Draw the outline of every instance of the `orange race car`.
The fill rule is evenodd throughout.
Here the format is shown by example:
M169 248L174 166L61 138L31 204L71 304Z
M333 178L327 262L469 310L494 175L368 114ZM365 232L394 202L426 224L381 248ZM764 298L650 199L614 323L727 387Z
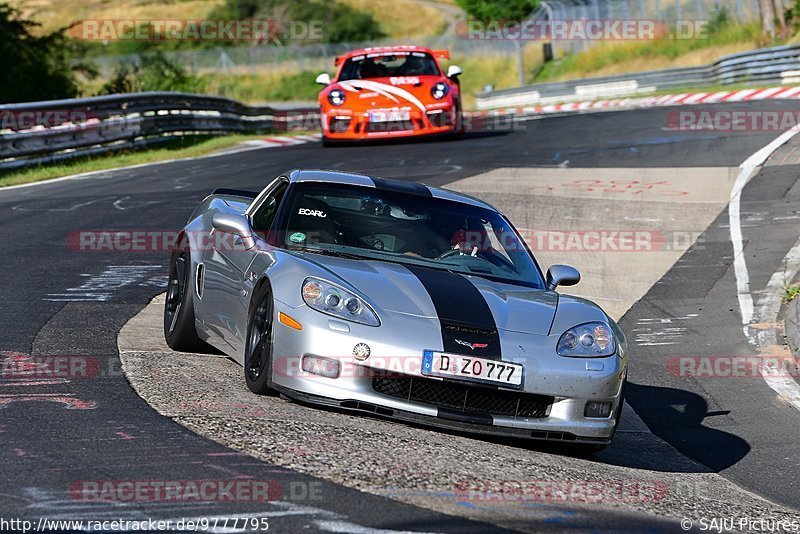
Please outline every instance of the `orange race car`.
M415 136L459 132L462 126L459 76L462 71L458 66L451 65L445 75L436 59L449 59L449 51L412 46L390 46L360 49L336 58L337 72L333 80L325 73L318 75L316 82L326 86L319 94L323 144L330 144L335 141L345 141Z

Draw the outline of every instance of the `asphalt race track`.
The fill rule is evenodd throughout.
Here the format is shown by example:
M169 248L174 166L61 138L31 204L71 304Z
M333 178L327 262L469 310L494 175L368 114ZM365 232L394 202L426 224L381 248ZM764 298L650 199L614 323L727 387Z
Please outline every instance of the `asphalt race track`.
M167 253L78 252L71 241L77 232L95 230L136 230L170 231L181 227L194 207L215 187L261 190L268 180L293 167L347 170L441 186L501 168L558 167L573 169L628 168L735 167L778 136L780 132L710 132L672 131L665 128L668 109L659 109L560 116L516 122L505 131L470 132L460 140L388 144L324 149L317 143L261 150L98 173L88 177L0 190L3 282L0 288L0 347L5 361L24 362L26 355L82 356L93 368L85 377L50 380L0 378L0 454L4 475L0 484L0 516L34 518L194 518L214 516L267 517L276 531L379 532L482 532L499 527L365 492L243 455L196 434L155 411L134 392L122 370L116 346L118 331L166 286ZM747 356L754 352L742 330L727 213L724 209L681 257L620 320L633 350L628 401L652 432L681 452L748 491L794 510L800 509L797 438L800 434L800 412L777 396L762 379L691 380L668 373L666 361L679 356ZM767 165L749 182L742 195L741 216L751 289L756 295L765 288L798 237L800 226L800 158L789 148L779 150L781 165ZM80 501L70 490L87 481L213 479L277 481L283 499L267 503L219 502L212 504L135 501L108 503ZM597 507L595 528L679 531L678 525L659 517L625 513L612 507ZM726 109L792 109L796 104L773 101L726 105ZM623 463L638 452L612 448L596 462ZM559 527L533 520L516 524L525 531ZM635 467L656 469L659 457L630 463ZM613 199L597 203L613 211Z

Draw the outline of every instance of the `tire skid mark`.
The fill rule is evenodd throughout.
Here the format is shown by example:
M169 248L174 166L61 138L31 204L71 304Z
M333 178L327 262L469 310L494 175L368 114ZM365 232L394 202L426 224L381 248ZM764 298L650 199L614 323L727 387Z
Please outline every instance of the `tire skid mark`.
M96 301L106 302L112 299L115 291L134 284L157 287L166 287L166 277L157 277L151 276L164 268L160 265L110 265L98 275L84 273L80 275L89 279L85 282L75 287L68 288L62 293L49 293L42 299L46 301L67 302Z

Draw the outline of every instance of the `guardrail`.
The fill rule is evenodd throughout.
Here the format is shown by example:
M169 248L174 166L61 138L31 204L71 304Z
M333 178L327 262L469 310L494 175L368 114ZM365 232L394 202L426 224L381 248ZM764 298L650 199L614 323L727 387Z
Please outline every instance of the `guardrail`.
M705 85L720 85L758 83L800 83L800 45L789 45L745 52L724 56L713 64L699 67L671 69L550 83L535 84L517 88L480 93L477 98L477 107L482 110L498 108L549 104L596 98L617 98L679 87L701 87Z
M282 131L294 129L314 129L318 127L319 116L317 108L301 107L281 109L265 106L249 106L233 100L212 96L171 92L148 92L18 104L0 105L0 169L9 169L155 144L175 136L198 134L237 133L253 133L263 131Z

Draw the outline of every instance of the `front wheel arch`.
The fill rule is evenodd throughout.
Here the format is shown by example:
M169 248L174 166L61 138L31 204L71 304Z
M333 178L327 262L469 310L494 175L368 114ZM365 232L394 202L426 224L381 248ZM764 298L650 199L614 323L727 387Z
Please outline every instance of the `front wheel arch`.
M195 326L194 293L194 277L192 271L191 247L183 230L179 235L170 257L168 286L165 299L164 316L164 334L167 345L174 350L186 352L201 352L205 344L199 339ZM178 262L181 266L178 271Z
M274 298L271 285L267 277L262 277L255 285L248 308L247 325L243 364L246 386L255 394L273 394L271 377L272 369L272 356L274 344L274 321L275 315ZM258 356L258 373L254 373L253 358ZM254 332L257 328L267 329L258 333ZM262 343L267 343L266 347L257 348ZM268 337L264 341L263 336Z

